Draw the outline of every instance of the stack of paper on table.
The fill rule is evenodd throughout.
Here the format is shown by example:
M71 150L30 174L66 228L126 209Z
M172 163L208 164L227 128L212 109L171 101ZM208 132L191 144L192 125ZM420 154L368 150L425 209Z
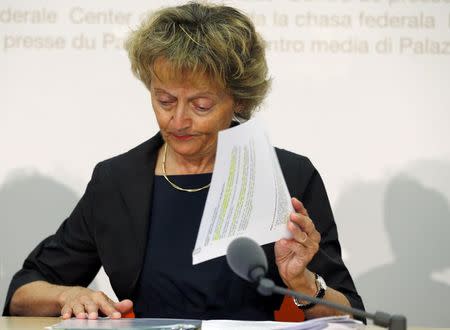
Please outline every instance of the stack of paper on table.
M97 320L92 320L72 319L66 320L47 328L53 330L63 330L107 329L111 330L113 329L130 330L134 329L145 330L169 329L176 330L200 329L205 330L237 330L241 329L246 330L300 330L345 329L355 329L363 326L361 322L353 320L347 316L342 316L338 317L331 317L319 318L302 322L295 323L289 322L255 321L219 320L209 320L205 321L195 320L167 319L153 319L149 318L131 319L122 319L114 320L106 318L101 318Z
M314 319L302 322L284 322L262 321L246 321L224 320L217 320L203 321L201 329L204 330L234 330L238 329L249 330L311 330L334 329L356 329L363 326L361 322L353 319L346 315L347 316L331 317L326 317Z

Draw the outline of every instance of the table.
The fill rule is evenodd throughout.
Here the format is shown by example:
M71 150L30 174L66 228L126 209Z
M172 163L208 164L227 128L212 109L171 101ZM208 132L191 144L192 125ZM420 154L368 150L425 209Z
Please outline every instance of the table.
M48 326L58 323L61 319L57 317L0 317L0 330L34 330L38 329L41 330Z
M63 319L56 317L0 317L0 330L41 330L48 326L58 323ZM450 330L450 328L434 328L408 327L408 330ZM383 328L371 325L365 326L365 330L382 330Z

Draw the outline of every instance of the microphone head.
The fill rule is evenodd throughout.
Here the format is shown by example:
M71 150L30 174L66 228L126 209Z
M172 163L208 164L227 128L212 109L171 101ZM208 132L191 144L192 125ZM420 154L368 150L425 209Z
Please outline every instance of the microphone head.
M268 265L266 256L262 248L252 239L245 237L240 237L233 240L229 245L227 249L227 256L226 254L227 261L231 269L240 277L248 281L252 282L256 281L267 273Z

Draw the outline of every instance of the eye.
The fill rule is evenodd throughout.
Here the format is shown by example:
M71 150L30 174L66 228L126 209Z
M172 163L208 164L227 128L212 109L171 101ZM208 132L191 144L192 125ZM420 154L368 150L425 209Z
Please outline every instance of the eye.
M176 102L172 100L161 99L159 100L158 101L158 102L162 107L167 108L171 106Z
M202 112L206 112L210 110L212 108L208 107L204 107L198 106L197 105L196 110Z
M193 102L193 106L197 112L208 112L214 105L212 101L211 100L202 98L203 99L198 99Z

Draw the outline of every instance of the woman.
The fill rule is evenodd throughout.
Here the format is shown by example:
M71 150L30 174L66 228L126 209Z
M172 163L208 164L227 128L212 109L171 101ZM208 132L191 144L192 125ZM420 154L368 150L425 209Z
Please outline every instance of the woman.
M13 278L6 301L5 314L18 315L60 315L96 319L100 313L118 319L133 308L137 316L204 319L225 318L257 320L273 319L273 311L279 308L281 297L261 297L251 286L234 275L228 267L224 256L192 267L192 253L214 165L218 132L237 124L233 119L248 120L264 98L269 87L263 42L248 17L231 7L191 3L157 11L130 36L126 44L134 73L148 88L160 132L149 140L126 153L97 164L84 195L73 212L54 235L44 240L27 258L22 269ZM341 257L336 228L321 178L307 158L277 149L277 153L292 199L294 210L287 227L294 237L264 246L269 262L269 274L277 283L313 296L359 308L364 308ZM86 289L102 264L120 301L115 303L102 293ZM295 301L307 318L339 314L336 310L321 306Z

